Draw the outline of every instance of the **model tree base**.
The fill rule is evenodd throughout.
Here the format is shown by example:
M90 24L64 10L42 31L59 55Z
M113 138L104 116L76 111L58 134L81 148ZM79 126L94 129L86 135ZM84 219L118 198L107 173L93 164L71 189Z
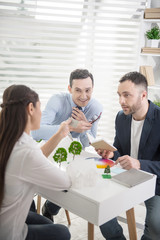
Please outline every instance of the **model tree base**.
M102 177L105 179L111 179L111 175L109 174L102 174Z

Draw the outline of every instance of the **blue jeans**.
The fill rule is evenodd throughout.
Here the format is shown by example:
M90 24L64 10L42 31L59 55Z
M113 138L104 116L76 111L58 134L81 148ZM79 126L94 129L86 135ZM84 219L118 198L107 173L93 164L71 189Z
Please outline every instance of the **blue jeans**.
M29 212L28 216L26 220L26 224L28 225L28 233L25 240L70 240L71 236L69 231L67 227L63 225L59 224L55 224L47 218L40 215L35 212L29 211Z
M46 199L45 206L50 215L57 215L61 207L60 207L57 205L47 200Z
M105 239L110 240L126 240L126 239L123 234L123 230L119 223L118 224L117 218L115 218L111 220L100 226L100 229L102 234Z
M145 200L146 210L146 214L145 225L144 234L141 239L142 240L160 240L160 196L157 195L153 197L146 201Z

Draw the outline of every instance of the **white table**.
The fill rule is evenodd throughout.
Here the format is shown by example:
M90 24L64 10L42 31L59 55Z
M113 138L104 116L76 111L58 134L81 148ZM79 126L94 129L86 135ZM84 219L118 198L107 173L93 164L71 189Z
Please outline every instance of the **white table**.
M155 192L156 177L154 174L153 178L132 188L129 188L119 184L109 179L103 179L97 183L97 185L93 187L86 187L82 189L70 189L67 193L63 192L58 192L47 194L47 198L55 203L77 215L82 218L88 221L88 240L94 240L94 225L99 226L111 219L118 216L125 211L127 214L128 225L130 238L132 240L137 240L136 232L136 228L134 216L134 211L133 207L138 204L139 204L153 196L154 196Z

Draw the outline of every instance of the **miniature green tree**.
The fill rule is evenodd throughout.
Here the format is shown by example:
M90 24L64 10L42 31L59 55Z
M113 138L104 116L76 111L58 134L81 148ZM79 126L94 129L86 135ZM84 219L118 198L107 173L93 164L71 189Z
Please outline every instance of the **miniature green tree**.
M103 179L104 178L110 179L111 178L110 171L111 173L110 168L110 167L111 166L107 165L104 171L104 174L102 174Z
M77 141L73 141L70 145L70 147L68 149L69 153L72 153L73 155L73 161L75 157L75 155L80 155L81 151L82 151L82 147L81 143Z
M108 164L104 171L104 173L108 174L112 171L110 171L110 166Z
M58 165L61 166L61 162L63 161L67 161L67 152L65 148L58 148L56 151L56 152L53 157L54 161L55 161L60 164Z

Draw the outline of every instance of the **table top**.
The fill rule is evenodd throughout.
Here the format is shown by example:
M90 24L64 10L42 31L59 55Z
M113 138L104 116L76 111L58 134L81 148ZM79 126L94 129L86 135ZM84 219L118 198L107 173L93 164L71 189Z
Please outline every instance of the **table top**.
M89 222L98 226L102 225L104 223L137 205L155 195L156 175L153 175L153 178L146 181L131 188L127 187L115 182L110 179L105 179L101 178L94 187L84 187L80 189L75 189L71 188L68 192L46 192L46 196L42 196L62 207L83 218ZM118 171L119 170L116 166L112 168ZM45 191L43 188L43 194ZM82 155L84 158L84 154L82 154Z

